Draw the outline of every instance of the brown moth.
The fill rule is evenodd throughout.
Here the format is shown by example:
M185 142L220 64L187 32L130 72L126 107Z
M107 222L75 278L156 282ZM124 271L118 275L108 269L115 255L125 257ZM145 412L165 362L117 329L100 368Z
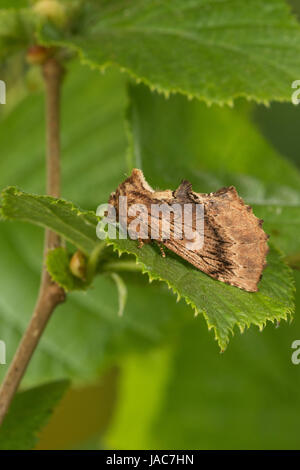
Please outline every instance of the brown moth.
M182 205L191 204L202 204L204 208L204 241L201 249L192 250L187 248L187 241L183 235L179 240L172 237L165 239L162 228L162 215L154 221L158 226L160 235L157 241L211 277L253 293L258 290L258 283L262 276L262 271L266 265L267 243L268 236L262 228L263 221L257 218L253 213L252 208L244 203L233 186L224 188L209 194L193 192L191 183L184 179L177 190L154 191L147 183L141 170L133 169L132 174L125 181L120 184L115 192L110 195L109 203L115 208L118 221L122 223L119 207L119 196L127 196L127 211L133 205L139 203L149 208L152 204L178 204ZM151 217L150 212L140 215L140 219L144 222L144 227L150 227ZM178 227L177 220L173 217L171 221L171 233L175 233ZM149 232L140 239L140 244L152 242ZM126 221L131 222L129 215Z

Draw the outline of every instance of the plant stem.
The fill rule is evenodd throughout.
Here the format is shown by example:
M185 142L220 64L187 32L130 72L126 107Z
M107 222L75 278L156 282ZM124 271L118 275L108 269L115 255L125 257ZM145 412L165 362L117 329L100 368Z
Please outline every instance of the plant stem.
M53 312L57 306L65 300L65 294L64 290L51 280L50 276L47 271L44 264L48 250L52 249L60 245L60 237L55 233L46 229L45 234L44 257L39 294L33 314L29 324L23 336L2 384L0 390L0 427L9 408L11 402L23 377L41 336ZM50 58L43 66L43 70L46 92L46 132L47 136L46 149L46 167L47 193L54 197L60 197L60 138L59 125L60 91L63 72L61 65L54 58Z

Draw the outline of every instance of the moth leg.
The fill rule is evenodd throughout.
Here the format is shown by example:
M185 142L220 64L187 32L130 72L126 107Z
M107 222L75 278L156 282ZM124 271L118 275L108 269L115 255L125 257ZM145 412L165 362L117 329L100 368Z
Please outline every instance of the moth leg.
M138 248L142 248L144 244L144 241L143 240L139 238L138 241Z
M160 250L162 257L165 258L166 256L164 249L164 246L162 241L157 241L156 239L156 243Z

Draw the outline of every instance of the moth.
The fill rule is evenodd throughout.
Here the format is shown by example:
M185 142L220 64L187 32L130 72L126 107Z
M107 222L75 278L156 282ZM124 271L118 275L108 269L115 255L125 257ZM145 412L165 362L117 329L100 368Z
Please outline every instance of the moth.
M184 179L175 191L170 190L156 191L147 183L141 170L134 168L131 174L110 196L109 202L114 208L118 222L122 225L123 221L120 208L120 196L126 196L127 223L131 223L134 218L130 216L130 208L137 204L150 209L154 204L171 206L175 204L181 207L195 207L200 204L203 208L203 242L201 246L190 249L190 240L187 240L184 234L178 237L180 220L174 216L170 220L170 232L172 236L166 237L163 230L164 216L160 214L154 218L149 211L141 211L138 218L141 228L140 246L154 241L150 234L150 227L157 227L158 236L156 242L170 250L209 276L220 281L250 292L258 291L258 284L262 276L262 272L266 265L266 257L268 250L267 240L268 236L262 228L263 221L255 216L250 206L246 205L233 186L222 188L215 192L207 194L194 192L190 182ZM194 219L192 215L191 224L194 225ZM200 234L195 231L195 238Z

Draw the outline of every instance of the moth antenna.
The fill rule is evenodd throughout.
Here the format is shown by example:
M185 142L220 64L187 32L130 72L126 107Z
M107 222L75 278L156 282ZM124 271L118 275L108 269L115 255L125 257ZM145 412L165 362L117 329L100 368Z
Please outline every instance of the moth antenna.
M166 254L164 250L164 246L162 242L156 240L156 243L160 250L162 257L165 258L166 256Z

